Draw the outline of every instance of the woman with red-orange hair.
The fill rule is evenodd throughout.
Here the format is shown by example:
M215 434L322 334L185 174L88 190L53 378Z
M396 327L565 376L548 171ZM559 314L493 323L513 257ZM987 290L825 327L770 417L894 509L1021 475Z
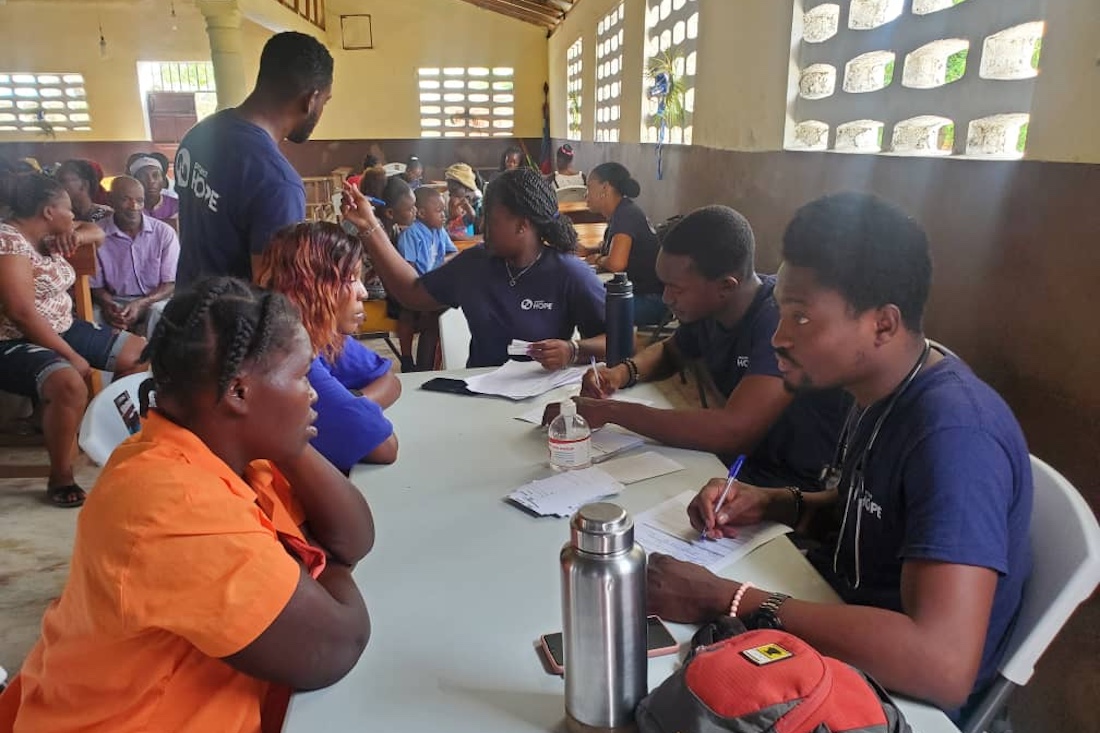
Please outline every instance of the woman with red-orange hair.
M340 226L327 222L304 222L278 230L264 254L257 282L286 296L299 309L316 357L309 371L309 381L318 395L316 427L318 434L310 443L338 468L347 474L356 463L391 463L396 461L398 444L392 426L381 412L398 399L402 386L392 371L392 362L370 351L353 337L363 319L362 300L367 296L361 279L364 250L359 239L349 236Z

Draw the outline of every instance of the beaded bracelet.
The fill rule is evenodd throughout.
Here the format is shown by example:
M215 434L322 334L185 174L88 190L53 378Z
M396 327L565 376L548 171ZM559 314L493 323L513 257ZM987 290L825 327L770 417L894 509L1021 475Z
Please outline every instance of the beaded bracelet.
M754 585L750 582L743 582L736 592L731 602L729 613L730 617L737 617L737 612L747 590Z
M789 487L791 486L785 488L791 493L795 503L795 518L792 526L797 526L801 520L804 502L803 497L803 493L801 489L797 487Z
M629 374L628 380L624 387L627 388L635 386L639 380L639 371L637 366L633 359L629 358L622 362L627 366Z

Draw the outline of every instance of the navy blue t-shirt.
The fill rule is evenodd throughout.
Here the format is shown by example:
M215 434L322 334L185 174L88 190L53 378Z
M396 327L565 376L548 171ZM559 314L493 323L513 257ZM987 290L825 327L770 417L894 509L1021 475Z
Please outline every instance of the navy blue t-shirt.
M179 226L181 250L176 281L177 287L184 287L205 275L226 275L252 280L251 256L262 254L274 233L285 226L305 219L305 193L301 177L284 157L274 140L261 128L244 120L231 109L221 111L199 123L186 134L177 152L175 163L176 190L180 201Z
M623 198L611 216L605 231L601 253L605 255L609 254L613 237L618 234L630 235L632 242L626 269L627 274L633 285L634 295L646 295L661 294L664 286L657 277L655 267L659 246L656 233L644 211L631 199Z
M835 542L827 543L827 549L812 552L809 558L846 602L901 611L901 570L905 560L925 560L990 568L999 576L975 690L980 692L993 679L1021 601L1023 587L1031 567L1029 532L1033 488L1028 449L1020 427L1004 400L959 360L949 356L921 372L900 397L879 432L865 466L862 498L851 494L852 475L875 425L885 410L886 400L871 407L858 424L841 477L838 522L851 495L851 507L833 572ZM857 557L859 562L860 588L853 588Z
M802 393L796 396L749 455L739 475L747 483L768 487L796 485L806 490L819 490L821 470L831 461L852 398L840 390ZM775 276L761 275L762 284L745 314L734 327L728 329L713 318L682 324L673 335L673 342L686 359L702 361L719 392L727 399L744 377L758 375L782 378L771 339L778 325L779 311L773 296Z
M508 361L507 347L511 340L537 341L549 339L570 339L577 329L585 339L605 333L605 288L594 272L578 257L544 247L540 259L511 286L504 259L490 256L483 244L466 250L441 267L422 276L421 282L428 293L440 303L462 309L472 334L467 368L498 366Z

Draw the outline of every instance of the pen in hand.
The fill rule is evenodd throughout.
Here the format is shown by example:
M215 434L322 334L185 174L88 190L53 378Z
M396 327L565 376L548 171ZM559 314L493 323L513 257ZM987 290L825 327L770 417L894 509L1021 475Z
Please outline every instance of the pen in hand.
M715 521L717 522L717 517L740 470L745 460L745 455L739 455L730 466L726 483L719 497L714 510ZM707 531L705 527L701 533L700 539L703 540L707 539Z
M598 372L596 359L594 355L590 357L590 362L592 371L593 371L596 382L596 386L602 391L602 382Z

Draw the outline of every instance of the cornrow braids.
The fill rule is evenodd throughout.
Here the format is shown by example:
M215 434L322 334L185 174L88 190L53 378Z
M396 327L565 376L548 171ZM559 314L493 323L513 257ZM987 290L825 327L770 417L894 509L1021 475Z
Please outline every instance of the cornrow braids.
M185 398L202 388L213 386L220 400L245 363L261 359L287 346L292 340L300 319L294 306L282 294L258 289L243 281L225 277L214 277L199 281L189 290L179 293L169 302L142 355L142 360L148 360L153 374L151 384L143 384L139 390L140 407L143 413L149 409L150 393L169 394Z
M522 167L501 174L491 181L485 195L485 210L497 205L502 205L512 213L530 221L543 241L558 251L568 254L575 253L577 246L577 234L570 219L559 214L557 196L552 184L538 172L530 168Z

